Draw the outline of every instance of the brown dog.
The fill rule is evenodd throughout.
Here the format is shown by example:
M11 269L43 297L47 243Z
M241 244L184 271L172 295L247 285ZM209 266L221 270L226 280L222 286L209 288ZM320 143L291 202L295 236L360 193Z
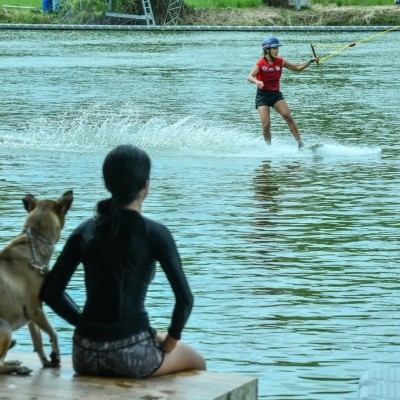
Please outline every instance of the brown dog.
M28 213L22 233L14 239L0 253L0 375L15 372L19 374L29 374L31 370L20 365L19 361L4 361L7 351L16 343L11 338L12 332L28 324L34 347L44 367L60 367L60 355L56 332L49 323L44 314L39 296L55 245L60 240L60 233L65 221L65 216L73 201L73 191L67 191L58 201L50 200L44 200L38 201L33 195L28 195L22 200ZM44 352L40 330L46 332L50 337L52 352L49 360Z

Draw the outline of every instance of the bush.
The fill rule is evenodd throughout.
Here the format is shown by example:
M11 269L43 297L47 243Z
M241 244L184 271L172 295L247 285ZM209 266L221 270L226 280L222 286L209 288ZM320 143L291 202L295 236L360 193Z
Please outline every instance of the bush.
M107 6L103 0L61 0L60 5L60 11L57 12L61 20L67 20L68 23L77 24L97 24L102 23L103 18L104 14L107 10Z

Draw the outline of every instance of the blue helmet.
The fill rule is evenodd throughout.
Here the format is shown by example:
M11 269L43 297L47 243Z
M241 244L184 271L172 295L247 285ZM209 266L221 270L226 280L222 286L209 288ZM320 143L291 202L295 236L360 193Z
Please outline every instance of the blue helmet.
M262 42L262 46L263 50L276 47L281 46L280 42L279 41L276 37L268 37Z

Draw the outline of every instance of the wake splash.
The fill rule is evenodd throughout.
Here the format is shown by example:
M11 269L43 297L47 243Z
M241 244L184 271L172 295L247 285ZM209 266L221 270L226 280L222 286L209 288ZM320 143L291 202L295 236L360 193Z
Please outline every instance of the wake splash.
M256 149L265 146L262 138L249 134L234 126L229 127L202 120L194 116L174 117L158 112L156 116L152 115L146 115L146 110L132 103L128 103L114 107L107 104L101 104L97 103L78 110L74 109L66 109L55 115L37 117L21 125L17 131L0 134L0 146L11 148L27 148L39 150L47 150L93 152L101 148L109 149L120 144L132 144L147 150L160 151L164 153L173 153L185 151L203 154L243 154L247 152L251 153Z
M349 147L335 143L328 137L313 137L305 133L308 143L320 143L324 145L316 151L299 151L293 137L288 131L281 135L274 133L272 146L266 146L261 134L261 128L258 124L255 132L250 132L238 125L227 126L213 121L206 121L196 116L172 116L160 110L154 117L154 107L150 116L148 109L129 102L117 105L102 103L89 104L78 109L70 108L51 115L38 117L20 125L18 130L6 133L0 133L0 148L23 149L46 151L96 153L103 149L107 150L120 144L131 144L153 153L175 156L249 157L278 159L287 158L308 158L317 156L328 157L353 157L360 158L380 155L381 148Z

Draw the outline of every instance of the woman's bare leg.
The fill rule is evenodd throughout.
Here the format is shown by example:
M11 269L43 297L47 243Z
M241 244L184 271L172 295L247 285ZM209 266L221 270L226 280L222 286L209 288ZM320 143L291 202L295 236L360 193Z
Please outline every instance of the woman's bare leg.
M299 131L297 125L292 116L289 108L285 100L280 100L274 104L274 108L284 119L287 123L291 132L295 138L298 144L302 143L302 142Z
M159 369L150 376L158 376L176 372L179 372L189 370L206 370L206 363L204 358L191 347L184 342L178 341L175 348L169 353L165 353L163 362ZM162 343L166 335L157 331L157 341L160 345Z
M257 108L262 124L263 133L264 139L265 140L267 144L271 144L271 136L270 125L271 127L270 118L270 107L266 106L258 106Z

